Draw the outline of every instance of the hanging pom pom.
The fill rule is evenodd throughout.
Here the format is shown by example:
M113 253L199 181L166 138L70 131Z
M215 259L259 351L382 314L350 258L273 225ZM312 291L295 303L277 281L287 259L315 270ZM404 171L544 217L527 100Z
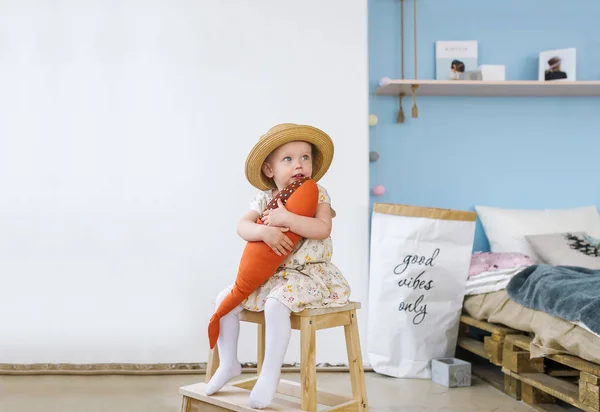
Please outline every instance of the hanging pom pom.
M379 83L381 87L382 87L390 83L391 81L392 80L388 77L383 77L382 79L381 77L380 83Z
M369 117L369 126L376 126L378 123L378 116L374 114L370 114Z
M373 194L376 196L382 196L385 192L385 188L382 184L375 186L375 188L373 190Z

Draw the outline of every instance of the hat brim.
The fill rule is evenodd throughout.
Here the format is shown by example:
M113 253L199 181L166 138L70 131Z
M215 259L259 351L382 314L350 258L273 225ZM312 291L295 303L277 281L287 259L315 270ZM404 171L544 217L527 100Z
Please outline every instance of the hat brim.
M325 175L331 164L334 152L334 146L332 140L326 133L319 129L308 125L289 125L289 126L278 129L268 133L260 139L258 143L252 148L246 160L245 169L245 174L248 180L252 185L260 190L267 190L276 188L274 182L262 173L262 166L269 154L280 146L293 141L304 141L310 143L314 146L313 167L312 179L317 182Z

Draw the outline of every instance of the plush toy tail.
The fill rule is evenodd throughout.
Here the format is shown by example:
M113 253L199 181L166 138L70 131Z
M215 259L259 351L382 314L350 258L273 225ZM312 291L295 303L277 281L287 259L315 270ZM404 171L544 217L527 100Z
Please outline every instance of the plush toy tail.
M240 304L255 290L271 276L272 276L287 257L283 255L279 257L268 245L261 241L248 242L243 252L236 280L230 294L225 297L209 321L208 331L210 344L210 349L214 348L218 338L220 329L220 319ZM314 180L307 180L291 194L286 203L286 209L295 214L311 217L315 215L318 202L318 189ZM289 231L285 233L293 243L294 247L299 243L302 237ZM263 224L259 218L256 223Z

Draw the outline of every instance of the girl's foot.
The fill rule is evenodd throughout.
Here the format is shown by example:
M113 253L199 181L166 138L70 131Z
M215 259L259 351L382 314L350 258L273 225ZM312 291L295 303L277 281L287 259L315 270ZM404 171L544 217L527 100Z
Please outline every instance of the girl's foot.
M271 403L275 395L279 381L280 375L280 370L272 371L263 369L255 385L250 394L249 407L256 409L263 409L268 407Z
M221 364L218 368L214 375L210 380L206 387L206 395L212 395L218 391L228 382L241 374L241 366L238 362L237 364L225 365Z

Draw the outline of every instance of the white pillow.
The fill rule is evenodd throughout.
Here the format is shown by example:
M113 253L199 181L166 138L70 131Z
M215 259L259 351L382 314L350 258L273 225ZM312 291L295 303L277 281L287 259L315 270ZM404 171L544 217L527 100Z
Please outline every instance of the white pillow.
M491 252L515 252L525 254L537 262L541 262L541 258L537 255L525 237L527 235L532 235L571 232L586 232L595 237L600 237L600 214L595 206L590 206L567 209L546 209L542 210L522 209L507 209L485 206L474 206L486 234L490 244Z
M567 233L561 233L537 235L528 235L526 238L531 246L544 262L551 265L558 265L582 267L592 269L600 270L600 256L595 256L596 250L595 246L585 238L586 232L571 232Z

